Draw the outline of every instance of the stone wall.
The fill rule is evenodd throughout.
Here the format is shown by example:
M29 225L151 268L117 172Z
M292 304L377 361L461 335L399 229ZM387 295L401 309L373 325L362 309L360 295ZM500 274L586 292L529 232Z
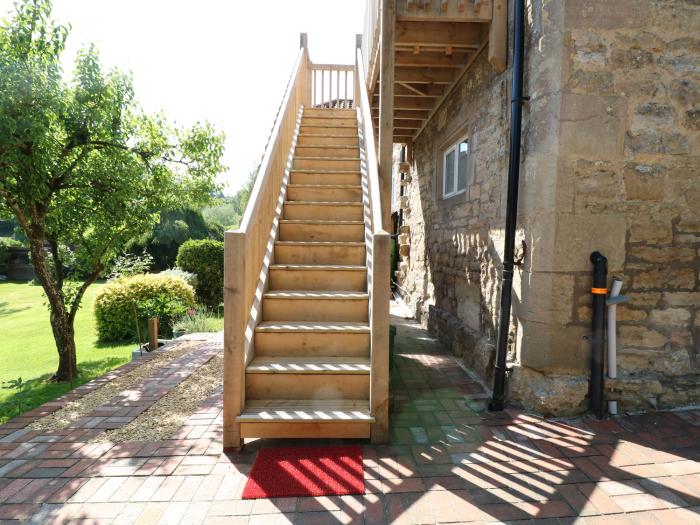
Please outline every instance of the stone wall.
M515 277L509 385L511 401L545 413L564 414L585 411L589 348L583 337L590 332L590 253L598 249L608 257L611 274L620 276L632 301L618 310L619 377L614 386L623 409L673 406L700 401L700 294L698 284L700 236L700 66L700 8L692 2L619 0L613 11L605 0L532 1L528 7L526 94L532 98L525 108L517 243L523 259ZM496 320L505 200L510 71L498 76L480 55L415 143L407 193L410 253L400 264L399 282L415 315L484 378L490 380ZM443 144L457 129L468 132L471 157L467 194L442 201L437 186Z

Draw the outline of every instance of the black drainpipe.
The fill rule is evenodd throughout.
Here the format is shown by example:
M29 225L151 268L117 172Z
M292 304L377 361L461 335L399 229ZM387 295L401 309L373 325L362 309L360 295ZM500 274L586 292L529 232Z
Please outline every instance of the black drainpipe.
M589 340L591 347L589 394L590 409L599 420L604 416L604 342L605 314L607 294L607 258L596 250L589 256L593 267L593 285L591 292L593 297L592 314L592 334Z
M523 97L524 47L524 0L514 0L514 41L512 79L511 120L507 196L507 203L505 227L505 238L498 333L494 379L493 396L488 409L494 411L503 410L505 398L506 364L508 336L510 323L511 303L513 272L519 177L522 118L522 105L527 99Z

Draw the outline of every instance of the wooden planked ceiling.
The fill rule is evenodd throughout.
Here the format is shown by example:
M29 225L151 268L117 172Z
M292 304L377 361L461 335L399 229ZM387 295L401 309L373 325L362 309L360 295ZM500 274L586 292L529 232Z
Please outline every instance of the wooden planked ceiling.
M412 142L455 83L469 66L475 57L489 42L490 32L493 39L492 0L422 0L397 0L397 10L394 34L395 57L394 72L394 142ZM379 108L379 71L371 76L370 92L375 130L378 126ZM506 33L497 36L504 39ZM497 15L506 15L504 10Z

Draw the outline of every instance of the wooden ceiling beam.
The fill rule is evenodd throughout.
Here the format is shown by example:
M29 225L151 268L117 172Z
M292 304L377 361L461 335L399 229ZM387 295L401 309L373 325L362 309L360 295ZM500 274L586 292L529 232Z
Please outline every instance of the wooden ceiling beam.
M457 23L401 21L396 20L396 46L421 46L419 48L441 46L451 46L456 49L463 48L476 49L482 44L489 27L482 24L473 24Z
M454 73L451 69L439 68L409 68L397 67L395 70L395 81L399 83L432 84L443 84L447 85L451 84L454 78Z
M440 53L421 53L417 55L410 52L402 51L396 52L395 63L396 67L420 67L443 68L453 68L457 69L462 67L468 58L469 52L455 50L451 56Z
M422 119L406 120L408 119L394 119L394 128L407 129L418 129L422 127L423 121ZM373 117L375 127L378 125L378 116Z
M436 84L431 85L427 84L416 85L410 86L414 89L410 89L403 85L399 84L395 84L394 92L395 96L416 97L421 98L437 98L441 96L446 89L444 85ZM378 94L374 96L378 99ZM421 94L417 93L418 90Z
M432 98L409 97L395 96L394 101L394 106L395 110L405 110L409 111L414 110L432 110L435 102ZM373 109L378 107L378 100L373 105Z

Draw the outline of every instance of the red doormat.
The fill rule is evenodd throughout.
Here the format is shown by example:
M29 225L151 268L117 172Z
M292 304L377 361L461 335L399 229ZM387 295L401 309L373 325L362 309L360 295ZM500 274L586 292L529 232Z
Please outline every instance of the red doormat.
M243 499L251 499L277 497L345 495L354 494L365 494L365 488L361 445L347 446L315 447L298 447L261 449L254 463L243 493Z

